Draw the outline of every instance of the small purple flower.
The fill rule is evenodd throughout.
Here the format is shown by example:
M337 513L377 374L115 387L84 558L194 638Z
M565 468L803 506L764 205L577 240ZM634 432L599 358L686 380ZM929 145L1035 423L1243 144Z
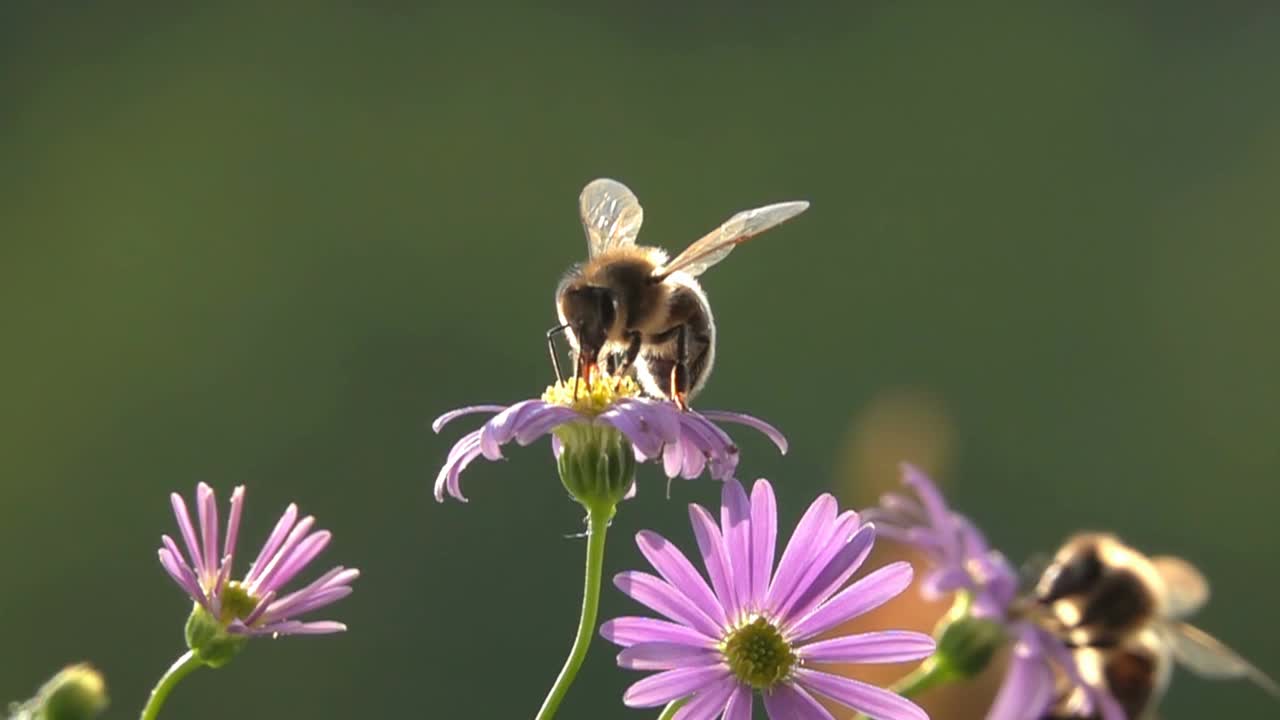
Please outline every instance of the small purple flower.
M916 547L928 556L934 568L922 578L922 588L927 597L934 599L956 591L967 591L972 599L972 615L983 618L1002 617L1018 590L1018 575L1003 554L990 548L984 536L968 518L950 509L938 488L922 471L905 462L902 466L902 483L916 494L914 498L892 493L883 496L879 507L866 511L867 520L875 523L880 536Z
M774 490L766 480L757 480L750 497L736 480L725 480L719 524L702 506L690 505L690 519L710 584L674 545L648 530L637 534L638 547L658 573L626 572L614 577L616 587L667 619L622 616L602 625L601 636L624 648L617 658L621 668L660 671L633 684L623 697L629 707L655 707L683 698L691 698L674 716L680 720L750 720L756 690L761 692L768 715L775 720L829 720L833 717L815 698L821 696L880 720L925 720L926 714L913 703L887 690L816 668L831 663L893 663L919 660L932 654L935 642L925 634L903 631L881 631L817 640L819 635L894 598L908 587L913 576L910 564L896 561L844 587L871 551L876 530L853 512L838 513L836 498L823 494L813 503L798 524L775 569L777 518Z
M504 458L500 447L514 440L523 447L550 433L554 453L559 456L564 437L572 437L571 426L612 428L627 438L639 462L661 459L667 477L697 478L705 471L714 479L721 480L732 477L739 460L738 447L714 421L744 424L764 433L784 454L788 448L785 437L767 422L735 412L681 410L672 402L639 397L639 388L630 377L615 378L603 377L575 388L573 380L553 386L539 399L528 399L509 406L481 405L461 408L441 415L431 425L436 433L457 417L478 413L496 413L483 426L463 436L453 447L437 477L434 488L436 501L443 501L446 494L465 503L460 486L460 473L479 456L492 461Z
M345 624L329 621L299 621L297 617L333 603L351 593L350 585L358 576L360 571L337 566L300 590L281 595L282 588L293 579L328 545L332 534L326 530L311 531L316 519L310 516L298 520L298 507L290 503L242 581L230 579L244 499L243 485L233 491L224 542L219 550L219 520L214 492L205 482L197 487L198 534L184 501L178 493L171 494L171 503L187 553L186 559L172 537L163 534L159 557L164 569L195 603L229 633L241 636L332 633L346 630Z

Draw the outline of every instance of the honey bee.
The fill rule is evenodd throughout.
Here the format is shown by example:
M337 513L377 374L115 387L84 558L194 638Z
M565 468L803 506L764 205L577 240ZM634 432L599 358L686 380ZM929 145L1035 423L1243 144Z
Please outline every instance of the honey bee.
M808 202L786 202L739 212L672 259L660 248L635 244L643 219L643 210L634 194L624 185L611 179L598 179L585 186L579 198L580 217L587 237L588 260L570 268L558 285L555 300L560 324L546 333L556 375L562 380L553 340L556 333L566 334L576 359L576 378L591 378L602 358L609 374L634 373L647 395L676 401L683 409L705 384L715 361L716 326L707 297L697 278L728 255L738 245L806 210Z
M1085 679L1107 689L1133 720L1153 711L1166 691L1174 663L1206 678L1247 678L1275 695L1280 695L1277 683L1225 645L1184 621L1207 602L1210 588L1204 576L1187 561L1171 556L1147 557L1110 534L1082 533L1068 539L1042 574L1032 594L1033 617L1071 647ZM1064 693L1051 717L1081 717L1079 694Z

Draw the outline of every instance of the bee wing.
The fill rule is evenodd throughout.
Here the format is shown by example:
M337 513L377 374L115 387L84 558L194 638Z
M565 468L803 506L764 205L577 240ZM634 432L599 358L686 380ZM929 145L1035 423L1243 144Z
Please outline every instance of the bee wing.
M1186 618L1204 606L1209 599L1210 591L1208 582L1198 569L1183 559L1171 556L1158 556L1150 558L1167 587L1168 608L1165 615L1174 619Z
M725 258L736 246L765 231L801 213L809 207L809 203L801 201L774 204L737 213L719 227L693 243L670 262L654 272L654 278L661 279L677 271L682 271L696 277Z
M1194 673L1203 677L1214 679L1245 677L1275 696L1280 697L1280 685L1233 650L1208 634L1189 624L1177 621L1164 623L1162 630L1176 661Z
M579 203L581 220L587 237L589 258L612 248L634 245L643 220L643 210L636 197L625 185L614 180L602 178L593 181L586 185L580 195Z

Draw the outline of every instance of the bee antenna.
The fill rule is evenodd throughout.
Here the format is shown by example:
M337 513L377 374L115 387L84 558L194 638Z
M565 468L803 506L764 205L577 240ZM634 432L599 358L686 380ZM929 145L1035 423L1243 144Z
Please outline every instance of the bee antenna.
M568 327L567 323L550 329L546 333L547 344L552 363L557 379L557 383L563 383L563 378L554 339L556 335L563 334Z

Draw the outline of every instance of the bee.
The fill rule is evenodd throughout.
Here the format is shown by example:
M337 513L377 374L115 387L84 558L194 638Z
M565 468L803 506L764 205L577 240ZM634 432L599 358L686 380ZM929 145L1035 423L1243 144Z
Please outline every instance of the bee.
M1274 681L1227 646L1184 620L1202 607L1209 599L1209 586L1203 575L1187 561L1171 556L1148 557L1106 533L1082 533L1069 538L1042 573L1031 597L1039 623L1071 647L1085 679L1107 689L1133 720L1155 709L1167 688L1175 663L1206 678L1247 678L1279 697L1280 689ZM1052 717L1079 717L1080 697L1067 692L1059 701Z
M597 179L586 185L579 198L580 215L588 245L588 260L573 266L560 281L554 298L560 324L546 333L557 378L562 380L553 338L561 332L567 337L576 359L576 377L591 379L603 358L607 373L620 375L633 372L649 396L673 400L683 409L705 384L715 361L716 327L710 305L697 278L724 258L738 245L806 210L808 202L786 202L739 212L670 260L663 249L635 244L643 219L643 210L634 194L624 185L611 179Z

